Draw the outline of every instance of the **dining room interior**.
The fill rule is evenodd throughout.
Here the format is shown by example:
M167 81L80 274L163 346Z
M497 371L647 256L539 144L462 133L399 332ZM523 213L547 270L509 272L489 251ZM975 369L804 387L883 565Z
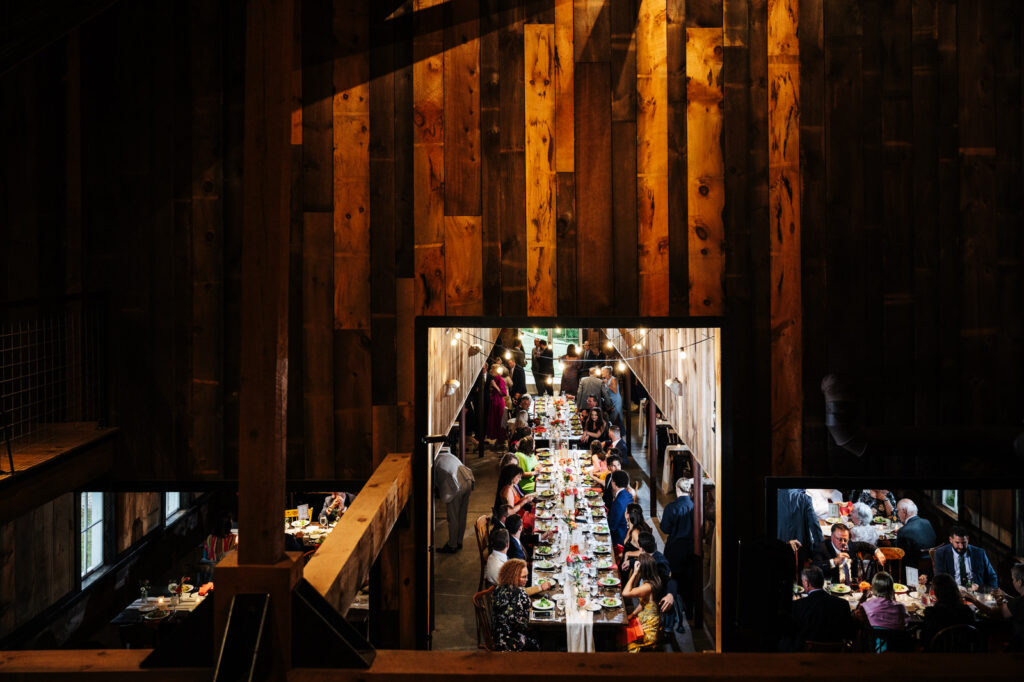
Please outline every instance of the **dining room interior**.
M1024 4L1009 0L40 0L0 6L0 551L0 675L140 679L438 679L509 676L509 663L542 681L578 676L794 678L821 673L1013 680L1021 667L1012 628L976 656L913 656L842 644L843 663L795 638L784 652L763 619L775 605L787 623L837 557L802 556L778 531L779 491L838 491L809 535L899 534L903 521L851 523L856 489L869 507L909 498L932 524L951 575L973 577L976 541L996 574L991 619L1020 601L1014 567L1024 562L1019 491L1024 489L1024 70ZM528 423L537 466L533 531L562 562L609 549L619 571L553 570L543 595L523 601L544 568L502 577L502 599L515 598L542 652L491 653L472 598L488 589L475 522L492 532L502 458L497 431L486 434L487 357L507 366L516 341L524 343ZM656 619L651 606L651 562L598 532L621 522L595 503L598 491L635 495L657 551L671 561L660 523L672 498L689 497L703 511L674 621L648 643L626 616ZM564 354L585 341L614 361L603 384L621 387L620 432L633 452L617 478L595 452L587 464L579 406L562 393ZM439 451L476 477L460 550L432 476ZM568 650L613 608L627 621L595 651ZM534 340L552 346L551 384L531 366ZM780 557L787 590L770 590L767 557ZM651 648L640 667L624 651ZM521 477L505 499L522 503ZM816 500L788 492L805 511ZM970 541L949 539L956 524Z

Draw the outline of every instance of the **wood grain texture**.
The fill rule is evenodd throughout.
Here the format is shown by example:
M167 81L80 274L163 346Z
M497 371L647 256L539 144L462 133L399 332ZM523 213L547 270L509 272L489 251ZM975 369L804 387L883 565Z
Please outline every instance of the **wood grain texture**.
M608 0L573 0L573 43L576 62L608 62L610 58L610 18L608 10Z
M500 238L501 268L501 312L506 315L525 315L527 308L526 248L526 206L524 193L516 188L525 188L525 123L524 32L527 9L523 6L514 6L499 34L500 94L500 115L499 119L501 167L500 194L501 207Z
M637 253L639 311L641 315L666 316L669 312L668 153L668 104L666 3L655 0L640 0L636 31L637 97Z
M444 204L446 216L479 216L481 212L481 191L480 72L479 6L473 2L449 4L444 32L443 98L444 118L445 169Z
M669 108L668 117L668 179L670 188L668 214L669 250L669 310L672 315L689 315L689 231L687 221L687 192L679 190L687 185L687 102L685 1L681 0L668 0L666 7L666 59Z
M486 314L500 314L502 296L501 289L502 266L501 249L501 221L502 195L494 189L500 186L501 176L501 98L499 29L498 22L501 16L496 7L497 0L482 0L480 21L481 33L480 43L481 91L480 96L481 118L481 170L483 191L481 204L482 244L482 292Z
M372 405L367 399L372 379L372 345L368 330L335 330L333 343L335 372L333 377L335 450L332 456L336 477L350 480L368 477L372 471ZM352 452L364 453L363 457L351 457Z
M444 265L447 276L445 280L446 289L445 294L446 310L449 315L479 315L483 314L482 285L481 224L479 216L445 216L445 232Z
M788 0L768 0L768 60L769 94L768 102L770 218L772 364L772 437L773 471L796 473L801 471L802 420L801 353L802 331L800 275L800 186L799 105L800 101L798 23L797 8Z
M621 315L638 314L639 309L638 283L639 275L638 261L637 160L637 124L633 121L612 121L611 156L612 167L615 171L612 178L612 226L614 262L612 268L612 275L616 300L615 304L616 312Z
M576 285L577 281L577 240L575 180L575 173L557 173L556 178L556 241L557 309L558 313L564 315L572 315L576 313L577 299Z
M637 87L637 62L636 43L638 24L637 12L641 0L610 0L608 7L610 19L610 62L612 89L612 121L636 121Z
M555 148L555 171L560 173L565 172L573 172L575 160L574 145L574 67L575 63L574 40L574 15L573 0L555 0L554 8L555 118L554 142Z
M332 214L327 212L308 212L304 215L302 307L303 333L301 338L304 361L302 383L304 420L306 477L323 479L334 476L333 456L334 448L333 342L334 262L334 234ZM306 135L307 145L311 139Z
M724 227L722 215L724 203L724 163L721 140L723 87L721 76L724 37L721 28L688 28L686 32L687 88L687 192L690 295L690 314L701 315L721 314L723 310L722 283L724 272Z
M556 96L555 87L555 50L553 25L527 24L524 32L525 98L525 169L527 285L527 314L545 316L555 314L557 301L555 149L554 145Z

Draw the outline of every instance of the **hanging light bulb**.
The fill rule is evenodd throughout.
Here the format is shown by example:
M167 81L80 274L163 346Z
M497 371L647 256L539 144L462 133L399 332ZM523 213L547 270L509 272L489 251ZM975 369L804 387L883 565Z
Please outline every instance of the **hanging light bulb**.
M607 340L605 345L608 350L609 348L609 350L613 348L613 343L610 339L608 340Z
M621 360L620 360L617 365L617 369L619 373L627 371L626 370L626 364Z
M552 385L553 383L553 378L552 376L548 376L546 379L546 383L549 385Z
M560 327L556 327L555 329L555 333L559 333L560 334L562 330L561 329Z
M504 373L504 367L499 365L497 369L497 373L500 375L503 375Z
M456 346L458 342L458 340L457 338L453 338L450 343L451 343L451 346Z
M456 332L455 337L457 339L461 339L462 337L462 333L460 332Z
M560 361L559 364L559 369L562 371L564 371L565 367L565 365L564 361Z
M643 346L641 342L640 344L639 342L635 344L634 344L633 348L638 351L642 350Z
M511 359L512 355L510 351L506 350L504 357L506 360Z

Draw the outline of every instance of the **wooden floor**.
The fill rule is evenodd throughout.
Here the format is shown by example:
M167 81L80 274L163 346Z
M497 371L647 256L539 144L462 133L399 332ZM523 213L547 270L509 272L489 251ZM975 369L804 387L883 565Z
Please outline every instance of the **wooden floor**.
M12 442L12 452L15 471L21 473L66 454L90 445L106 437L117 429L110 428L100 428L97 422L74 422L48 425L25 439ZM5 444L0 443L0 482L11 477L10 465Z

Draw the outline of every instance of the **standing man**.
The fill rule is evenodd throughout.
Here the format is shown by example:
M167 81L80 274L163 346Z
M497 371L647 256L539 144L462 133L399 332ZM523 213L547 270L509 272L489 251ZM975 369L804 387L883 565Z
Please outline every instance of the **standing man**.
M577 410L581 410L588 406L587 399L593 397L596 401L594 406L601 408L602 406L610 403L611 399L608 389L600 377L600 370L591 365L588 375L582 378L579 383L577 390L576 399Z
M535 383L536 388L536 392L539 396L543 394L542 384L543 384L543 377L540 373L540 364L538 360L541 352L541 339L534 337L534 346L531 352L531 369Z
M527 394L527 387L524 368L517 363L514 356L505 361L508 368L512 384L510 390L510 392L513 404L518 404L521 397Z
M534 369L535 379L539 376L537 394L542 395L547 394L553 396L554 392L553 381L554 377L553 360L553 353L546 340L540 339L539 344L540 351L535 359L535 364Z
M472 471L464 465L445 446L435 455L432 473L436 495L446 504L446 515L449 537L447 543L436 551L442 553L453 553L462 549L462 541L465 531L469 498L474 486L475 481Z
M579 371L582 373L589 373L590 369L594 366L597 361L597 354L593 351L589 340L585 339L582 344L583 351L580 356L581 367Z
M777 532L776 537L784 542L797 540L801 546L811 549L821 543L823 538L817 516L814 511L812 500L804 489L779 489L777 493Z
M946 573L952 575L959 586L968 587L973 583L991 588L998 588L998 578L983 549L969 544L968 531L957 524L950 529L949 544L938 548L935 553L935 561L934 570L935 574Z
M694 601L692 591L692 564L694 552L693 519L694 505L690 494L692 487L692 479L679 478L675 485L677 498L665 506L660 523L661 531L666 534L665 547L665 556L677 581L688 617L692 617L692 610Z

